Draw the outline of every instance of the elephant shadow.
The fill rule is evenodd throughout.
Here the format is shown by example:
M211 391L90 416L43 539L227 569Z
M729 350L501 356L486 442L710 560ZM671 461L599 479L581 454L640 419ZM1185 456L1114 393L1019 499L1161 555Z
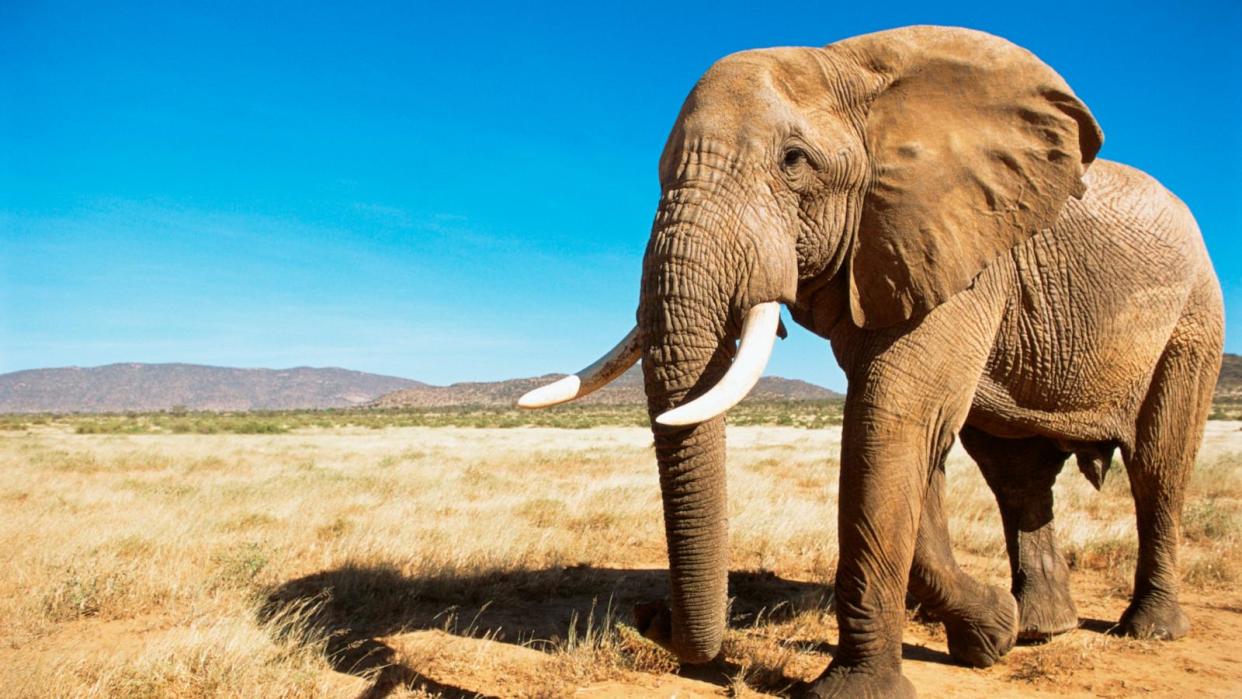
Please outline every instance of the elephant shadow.
M441 630L459 636L490 639L550 652L573 633L580 637L590 629L606 628L618 619L629 623L633 604L666 598L668 572L663 569L612 569L584 565L457 575L408 576L395 567L348 565L291 580L270 588L258 610L258 620L276 636L312 643L323 642L323 652L333 670L371 679L372 684L362 697L384 697L401 685L449 697L474 697L478 693L438 682L401 663L398 651L384 642L386 636L421 630ZM730 626L748 628L784 619L802 610L829 605L832 586L784 579L770 572L731 571L729 575Z

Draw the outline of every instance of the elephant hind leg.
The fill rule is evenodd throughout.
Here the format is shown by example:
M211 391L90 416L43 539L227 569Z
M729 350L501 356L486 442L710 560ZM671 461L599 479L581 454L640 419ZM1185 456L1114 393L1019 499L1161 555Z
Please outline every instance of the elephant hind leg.
M1013 647L1018 629L1018 608L1013 596L1005 590L976 581L958 567L951 550L943 498L944 476L943 461L932 471L919 525L909 583L910 594L935 618L944 622L951 656L960 663L975 667L989 667Z
M1139 548L1132 602L1122 616L1117 631L1131 636L1176 639L1188 633L1190 623L1178 604L1177 551L1185 486L1191 472L1202 437L1221 360L1219 330L1218 326L1215 346L1203 336L1213 331L1212 324L1196 323L1193 315L1182 319L1157 366L1147 397L1140 412L1133 451L1124 455L1135 503Z
M1020 608L1019 639L1043 640L1078 627L1078 619L1069 584L1069 568L1056 546L1053 516L1053 485L1068 456L1053 441L1043 437L1016 439L999 438L967 425L960 434L963 445L979 466L997 501L1001 514L1012 577L1012 592Z

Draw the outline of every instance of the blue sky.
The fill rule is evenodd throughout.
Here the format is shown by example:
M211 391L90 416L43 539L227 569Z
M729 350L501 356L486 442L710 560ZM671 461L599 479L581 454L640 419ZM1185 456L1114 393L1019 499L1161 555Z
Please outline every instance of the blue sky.
M906 3L659 3L625 3L614 8L533 4L315 3L203 3L192 10L174 3L73 5L12 0L0 5L0 372L47 366L173 361L245 366L334 365L443 383L577 370L632 325L642 254L658 194L656 160L681 102L699 75L716 59L736 50L772 45L819 45L863 32L916 23L957 24L995 32L1034 51L1064 75L1106 130L1104 157L1130 163L1155 175L1187 202L1199 220L1226 293L1229 351L1242 352L1242 9L1238 2ZM827 344L792 326L790 339L778 345L769 372L844 387Z

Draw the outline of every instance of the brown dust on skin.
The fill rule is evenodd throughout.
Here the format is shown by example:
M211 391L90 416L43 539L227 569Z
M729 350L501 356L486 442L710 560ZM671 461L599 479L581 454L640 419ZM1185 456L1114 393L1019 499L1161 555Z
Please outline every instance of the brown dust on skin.
M7 563L0 576L0 683L16 697L255 696L754 696L783 693L796 681L813 679L829 660L837 638L828 585L834 570L838 428L730 427L731 627L724 638L728 663L719 671L680 677L670 656L640 637L632 627L631 605L663 596L667 585L658 488L648 429L621 427L580 429L360 428L304 429L281 435L74 434L71 425L54 423L0 433L0 547ZM911 611L904 635L904 671L923 696L1228 696L1242 685L1242 431L1238 422L1211 422L1188 494L1182 554L1183 603L1194 625L1188 638L1170 643L1115 638L1106 633L1127 604L1135 552L1133 508L1124 469L1114 468L1099 493L1070 468L1056 484L1058 536L1072 567L1072 586L1083 627L1043 645L1020 646L990 670L975 670L950 664L942 628ZM1008 569L996 506L973 463L956 448L947 465L953 544L966 569L985 581L1007 586Z

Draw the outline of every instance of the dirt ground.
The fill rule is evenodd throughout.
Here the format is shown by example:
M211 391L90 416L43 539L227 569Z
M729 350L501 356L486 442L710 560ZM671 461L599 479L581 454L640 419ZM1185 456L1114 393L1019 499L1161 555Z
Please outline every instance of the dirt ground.
M649 432L632 428L324 430L287 435L80 435L52 428L0 436L0 496L6 515L0 545L10 563L0 573L0 680L13 696L585 696L783 696L795 682L813 679L830 660L836 638L829 583L835 564L836 429L742 428L730 429L731 621L725 647L729 665L689 677L630 627L632 604L664 597L666 571ZM1126 640L1107 633L1126 605L1133 568L1133 517L1123 468L1116 464L1102 493L1093 490L1070 466L1057 483L1058 536L1071 565L1081 628L1044 644L1019 646L992 669L974 670L951 663L940 626L911 617L904 634L904 671L924 697L1242 696L1242 598L1238 574L1242 500L1242 433L1238 422L1211 422L1188 500L1182 602L1193 624L1189 637L1172 642ZM965 569L984 580L1007 585L1008 572L994 504L972 464L956 450L949 471L955 548Z

